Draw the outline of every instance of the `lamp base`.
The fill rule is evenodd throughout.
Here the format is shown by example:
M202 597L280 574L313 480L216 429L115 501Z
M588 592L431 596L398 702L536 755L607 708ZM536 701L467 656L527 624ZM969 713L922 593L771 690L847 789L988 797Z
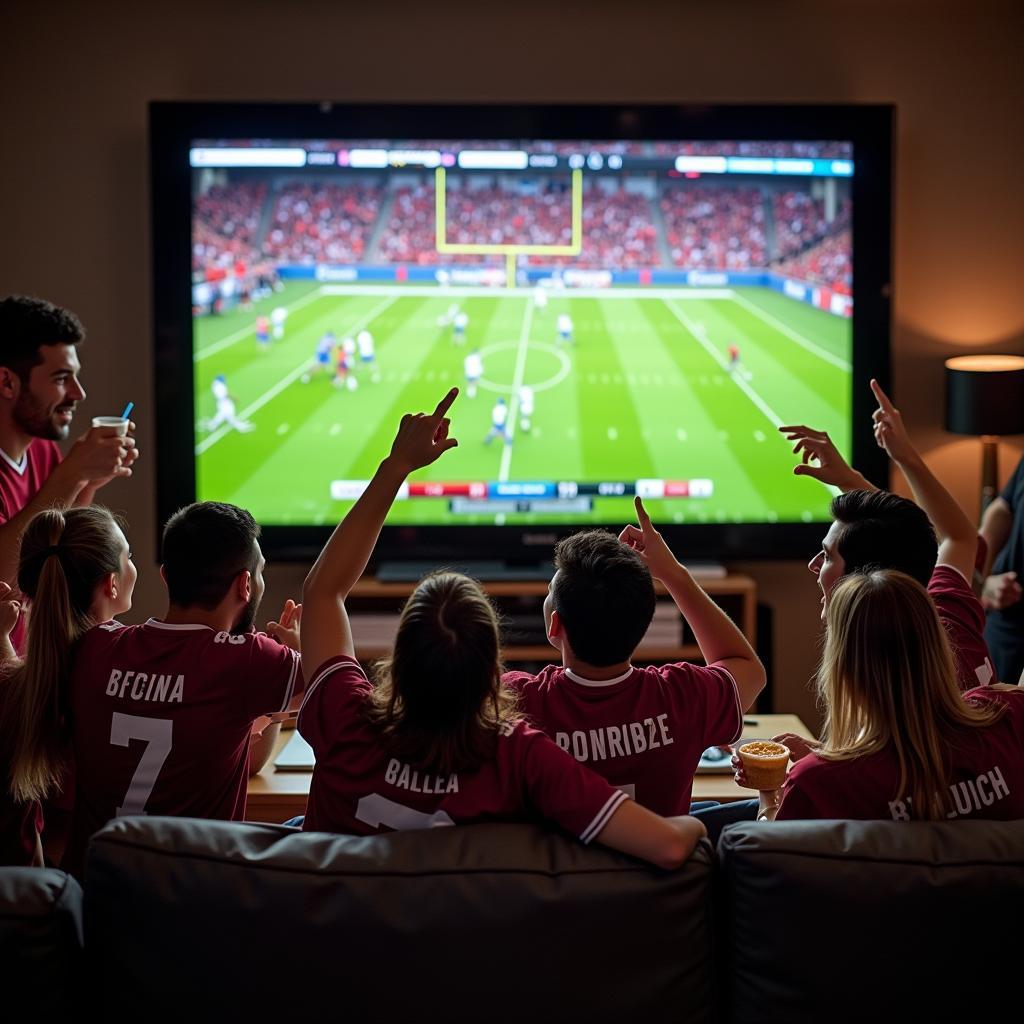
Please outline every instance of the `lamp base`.
M981 513L983 517L988 506L998 494L998 437L991 435L981 435L982 447Z

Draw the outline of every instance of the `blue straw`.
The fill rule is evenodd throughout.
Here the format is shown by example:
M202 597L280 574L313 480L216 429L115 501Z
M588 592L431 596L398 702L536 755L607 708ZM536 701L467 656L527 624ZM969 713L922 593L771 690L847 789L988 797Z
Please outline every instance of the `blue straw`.
M134 407L134 402L129 402L126 406L121 416L122 419L128 419L129 416Z

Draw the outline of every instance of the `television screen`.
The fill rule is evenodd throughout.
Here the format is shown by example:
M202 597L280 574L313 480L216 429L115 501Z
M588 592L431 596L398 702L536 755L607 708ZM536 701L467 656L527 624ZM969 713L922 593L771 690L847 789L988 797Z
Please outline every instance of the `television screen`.
M641 494L654 520L671 527L697 527L739 552L735 527L826 522L830 489L793 471L794 457L778 427L801 422L827 431L847 458L866 447L856 425L857 389L869 375L887 379L887 337L857 344L857 324L887 322L888 242L888 138L871 149L849 108L816 108L809 136L806 108L772 108L755 132L713 130L757 123L758 117L700 115L693 133L663 131L687 126L687 116L657 108L580 108L524 108L533 133L437 132L514 121L472 108L429 108L416 134L416 108L341 108L360 117L330 116L322 132L290 131L271 105L244 108L169 104L154 134L154 214L156 247L159 390L191 393L192 412L161 472L162 508L193 498L245 505L269 531L307 539L337 522L368 483L404 412L430 409L451 385L462 391L450 414L460 447L407 481L387 520L399 528L461 528L617 526L632 517L632 496ZM603 135L565 132L572 123L615 128ZM869 211L875 236L859 247ZM854 264L871 282L862 297ZM372 121L391 133L365 131Z

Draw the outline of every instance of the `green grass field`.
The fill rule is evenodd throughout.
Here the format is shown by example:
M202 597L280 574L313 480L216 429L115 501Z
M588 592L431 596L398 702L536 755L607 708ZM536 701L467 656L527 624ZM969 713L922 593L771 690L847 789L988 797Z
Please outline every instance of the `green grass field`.
M302 280L248 311L195 320L196 421L214 417L213 377L223 373L241 416L255 424L252 432L196 427L197 497L245 505L263 524L333 524L351 504L330 500L332 480L368 480L385 455L403 412L429 410L451 385L464 386L463 358L472 347L481 348L485 380L474 399L461 395L450 412L459 447L412 478L453 481L610 481L711 479L711 497L652 500L647 505L655 520L678 523L825 520L830 493L820 483L791 475L794 459L777 425L802 422L829 431L842 452L849 453L851 323L766 289L639 289L554 293L545 309L533 309L532 292L328 285ZM355 361L358 390L338 389L327 375L301 380L313 365L316 342L329 329L344 338L365 327L374 334L380 381ZM512 445L485 444L493 402L501 392L514 408L514 383L536 388L536 407L528 433L516 428ZM417 498L396 502L388 522L494 524L495 512L450 518L447 498ZM279 304L290 307L285 336L260 352L254 335L255 317ZM616 524L633 519L631 498L594 498L590 522ZM459 348L438 320L455 301L468 315L467 345ZM499 522L578 523L580 513L512 512ZM574 318L574 345L556 346L556 318L562 311ZM728 373L726 351L731 342L740 346L743 373Z

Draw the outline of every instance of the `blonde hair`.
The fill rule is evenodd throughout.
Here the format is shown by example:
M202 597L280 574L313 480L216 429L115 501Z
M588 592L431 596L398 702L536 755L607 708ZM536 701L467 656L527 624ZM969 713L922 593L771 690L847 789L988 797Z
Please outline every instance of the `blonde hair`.
M378 663L375 689L366 707L366 718L381 733L389 752L419 767L442 774L474 770L493 755L498 733L516 720L516 696L503 684L498 621L494 609L478 582L458 573L440 572L424 578L403 607L391 658Z
M5 681L0 728L9 765L9 792L16 802L42 800L61 784L68 733L66 717L66 687L70 673L74 643L95 624L90 613L95 589L105 576L121 571L121 548L114 517L103 507L87 507L61 511L57 509L42 511L31 520L22 537L17 586L31 601L25 658Z
M945 819L948 809L949 775L948 744L959 730L990 726L1006 711L1000 704L973 705L962 698L949 641L926 589L906 574L890 569L848 574L831 591L827 615L827 637L817 677L817 692L826 710L823 746L817 753L826 760L849 760L892 748L899 763L899 780L893 799L911 797L914 819Z

